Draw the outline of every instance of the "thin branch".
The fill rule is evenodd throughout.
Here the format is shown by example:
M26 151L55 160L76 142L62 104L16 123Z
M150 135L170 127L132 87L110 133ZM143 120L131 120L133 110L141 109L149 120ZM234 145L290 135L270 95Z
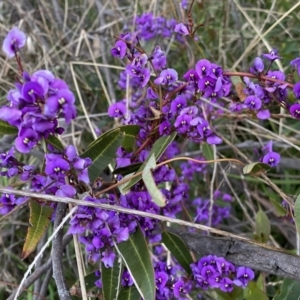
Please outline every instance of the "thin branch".
M63 255L63 244L62 246L63 231L61 227L52 242L52 256L53 276L56 283L59 296L61 300L71 300L71 297L65 281L63 270L63 263L62 259ZM59 227L65 215L67 207L67 204L63 203L58 203L55 213L55 218L54 227L55 229Z

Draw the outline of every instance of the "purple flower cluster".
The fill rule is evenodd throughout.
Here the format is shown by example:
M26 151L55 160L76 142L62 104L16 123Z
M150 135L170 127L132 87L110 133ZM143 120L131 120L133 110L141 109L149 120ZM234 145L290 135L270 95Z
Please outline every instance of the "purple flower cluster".
M271 116L270 109L274 103L278 105L285 106L293 117L300 119L300 104L298 103L290 104L288 100L288 87L292 88L286 80L286 77L284 73L278 70L270 70L272 64L276 60L281 58L276 49L272 49L268 54L262 54L265 61L259 57L255 57L253 64L250 68L251 73L257 76L258 82L255 82L245 75L244 80L246 87L244 91L246 97L243 103L231 103L229 107L230 111L238 112L245 110L255 113L257 118L262 120L269 119ZM296 99L300 99L300 82L297 82L292 86L294 95ZM290 62L291 66L300 74L300 58L296 58ZM268 63L266 68L266 62Z
M206 290L210 288L217 288L225 292L232 292L234 285L244 288L248 285L249 281L254 280L254 271L246 267L236 267L231 263L224 259L224 258L213 255L209 255L204 257L203 257L196 263L191 264L194 279L196 282L196 287L200 287L201 289Z
M69 88L66 82L54 76L50 71L44 70L39 70L30 75L23 71L14 88L9 91L7 97L9 104L0 108L0 119L9 123L9 124L18 128L18 136L15 141L15 145L17 150L23 153L28 153L32 148L36 146L41 139L46 138L50 135L59 134L63 133L63 128L58 127L58 117L63 116L67 124L76 117L75 97ZM9 57L23 45L24 33L14 28L8 34L4 42L3 49Z
M212 212L211 225L216 226L222 222L222 221L230 216L232 198L229 194L223 193L217 189L214 194L214 203L212 208ZM198 222L203 224L208 225L210 210L209 212L210 204L210 200L208 199L197 198L192 202L192 206L195 208L196 212L195 222Z

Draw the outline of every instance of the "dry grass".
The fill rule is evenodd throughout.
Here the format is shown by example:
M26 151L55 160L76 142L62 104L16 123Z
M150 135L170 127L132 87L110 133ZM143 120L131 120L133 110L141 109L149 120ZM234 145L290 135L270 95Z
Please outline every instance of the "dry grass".
M178 0L156 1L138 0L134 1L102 0L33 0L11 1L0 1L0 35L1 41L12 26L17 26L29 35L26 50L21 53L24 69L31 73L38 69L50 69L56 76L65 80L76 94L79 116L61 138L65 145L74 144L80 152L97 136L96 132L99 128L102 132L115 125L106 116L108 105L130 95L130 90L122 91L117 87L118 74L125 65L111 58L110 49L114 41L114 36L122 32L124 24L131 26L130 20L137 14L145 11L182 21L187 19L180 7ZM300 1L279 1L203 0L195 2L193 13L194 21L205 25L199 29L199 39L197 43L190 42L188 48L175 45L173 40L162 41L169 54L169 64L181 70L181 74L203 56L228 68L239 70L248 70L249 64L256 56L268 51L273 47L278 48L283 59L276 66L281 70L289 70L289 61L299 55L300 35ZM253 144L262 145L265 140L273 139L283 158L283 162L277 173L271 173L270 177L284 194L295 195L299 193L300 172L287 164L290 159L300 168L299 152L300 148L299 135L300 123L288 118L274 119L264 123L264 127L253 121L244 122L233 119L217 122L216 127L225 137L224 150L216 148L215 157L245 157L251 160L253 156ZM232 216L232 232L239 233L237 216L243 211L244 229L253 230L255 212L258 204L267 211L274 227L272 242L288 248L295 248L294 230L290 223L279 220L269 198L273 198L280 202L280 196L258 180L254 183L244 178L240 171L219 169L215 164L214 176L206 178L212 189L205 192L212 194L213 187L223 184L235 195L238 202L235 216ZM5 299L20 282L34 256L22 261L20 256L28 222L27 210L23 208L14 214L0 220L0 300ZM13 60L7 60L2 53L0 59L0 105L4 104L7 91L12 87L17 72L17 66ZM71 245L67 250L65 263L69 271L66 275L70 283L77 277L78 272L75 266L74 249ZM183 152L198 153L199 147L184 145ZM15 185L19 183L0 178L0 186ZM27 159L33 164L41 159L38 152ZM50 299L57 299L55 287L52 281L49 289L52 295ZM233 146L243 144L248 146L242 148ZM37 299L29 293L28 299ZM6 291L1 294L1 288ZM45 243L46 237L41 243Z

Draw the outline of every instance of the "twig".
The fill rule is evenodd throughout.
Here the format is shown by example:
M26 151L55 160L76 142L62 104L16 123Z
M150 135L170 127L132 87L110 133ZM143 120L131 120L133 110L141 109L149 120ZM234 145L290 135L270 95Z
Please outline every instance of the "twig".
M65 203L59 203L56 208L55 217L54 228L59 229L54 238L52 242L52 256L53 276L56 283L59 296L61 300L71 300L71 297L66 285L65 279L63 271L63 264L62 260L63 254L63 244L62 246L63 231L60 225L61 224L66 212L67 206Z

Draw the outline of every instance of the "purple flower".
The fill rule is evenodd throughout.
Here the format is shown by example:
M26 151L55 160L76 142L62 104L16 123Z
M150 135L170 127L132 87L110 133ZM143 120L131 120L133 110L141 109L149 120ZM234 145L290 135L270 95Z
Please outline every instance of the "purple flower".
M57 117L57 115L62 108L64 115L66 123L69 124L71 120L75 118L76 116L76 108L74 104L75 103L75 99L74 95L70 90L66 89L59 89L56 94L52 95L53 96L48 97L46 103L44 107L44 114L49 117L51 118L53 117Z
M15 141L15 145L17 150L22 153L27 153L36 145L38 140L38 136L36 132L33 129L29 128L21 128Z
M248 285L249 281L250 281L254 279L254 273L252 269L245 267L238 267L236 271L236 279L234 280L234 284L238 286L240 286L244 288Z
M209 75L211 71L211 62L206 59L201 59L203 60L199 60L196 64L195 69L199 77L199 78L203 78Z
M162 69L166 67L166 57L165 52L161 50L161 47L157 45L154 50L153 54L152 55L152 62L155 69L158 70Z
M176 97L171 103L170 109L172 113L177 114L179 114L182 109L186 107L187 103L187 101L185 97L180 95Z
M259 73L263 72L264 68L264 64L262 59L260 57L256 57L254 61L252 69L253 69L254 73Z
M115 43L115 47L111 49L111 54L115 57L120 57L122 59L126 55L127 47L126 43L123 41L120 40Z
M51 177L56 179L62 176L63 178L66 174L66 172L70 170L70 165L66 160L62 158L58 155L52 154L46 154L46 162L45 173Z
M114 261L116 256L116 254L111 250L106 249L105 252L102 253L103 257L101 260L104 264L106 268L112 268L113 266Z
M294 117L298 119L300 119L300 104L298 103L296 103L292 105L291 106L289 110L290 114Z
M246 104L248 108L252 110L259 110L261 108L262 104L261 100L257 97L253 95L246 97L245 101L244 102L245 106Z
M19 109L12 107L2 106L4 107L0 108L0 119L7 122L11 125L15 126L19 126L19 125L21 122L22 113Z
M62 185L56 192L55 194L56 196L65 197L73 198L74 197L76 193L76 189L73 186L69 185Z
M220 289L225 292L231 292L233 289L233 281L230 279L226 277L224 278L222 278L220 284Z
M179 280L174 284L173 285L173 290L174 296L177 298L179 298L183 295L181 294L186 294L185 285L184 281L183 280Z
M165 85L169 85L176 81L177 81L178 77L176 70L172 69L165 69L167 70L163 70L160 74L159 77L157 77L154 81L154 83L158 85L161 84Z
M159 132L161 136L165 135L169 135L171 132L171 126L170 122L166 120L167 121L162 122L159 126Z
M26 37L25 33L21 31L16 27L13 28L13 29L9 31L3 42L2 50L3 50L6 55L10 58L14 57L17 51L23 47L25 46L26 41Z
M280 160L280 154L279 154L275 152L268 152L263 158L262 160L263 162L264 163L268 164L272 167L274 167L279 164Z
M295 59L290 62L291 66L295 69L297 69L298 74L300 77L300 58L297 58Z
M157 272L155 273L156 281L156 286L158 290L162 292L163 290L163 289L168 281L168 274L165 272L160 271L162 272Z
M264 58L265 58L271 61L272 62L277 59L282 58L278 56L278 52L277 49L273 49L269 52L271 53L266 54L262 54Z
M140 54L135 57L132 62L131 65L138 68L142 68L145 67L146 63L147 63L148 59L147 55L144 53L142 54Z
M269 119L271 116L270 111L266 109L267 110L262 110L258 112L256 116L257 116L257 118L262 120Z
M189 35L189 31L186 25L182 23L180 23L176 25L174 29L174 32L176 32L183 35Z
M28 82L24 84L22 88L22 97L26 102L31 103L36 103L38 98L40 98L43 96L44 92L44 90L42 86L37 82Z
M125 117L127 109L126 108L126 104L125 106L124 102L118 102L111 105L110 106L108 110L108 115L111 117Z
M175 122L174 125L177 131L182 134L187 133L190 127L190 122L192 119L192 117L191 116L187 114L182 114L184 115L180 115L177 117Z
M293 90L294 94L297 99L300 99L300 82L297 82L294 86Z

